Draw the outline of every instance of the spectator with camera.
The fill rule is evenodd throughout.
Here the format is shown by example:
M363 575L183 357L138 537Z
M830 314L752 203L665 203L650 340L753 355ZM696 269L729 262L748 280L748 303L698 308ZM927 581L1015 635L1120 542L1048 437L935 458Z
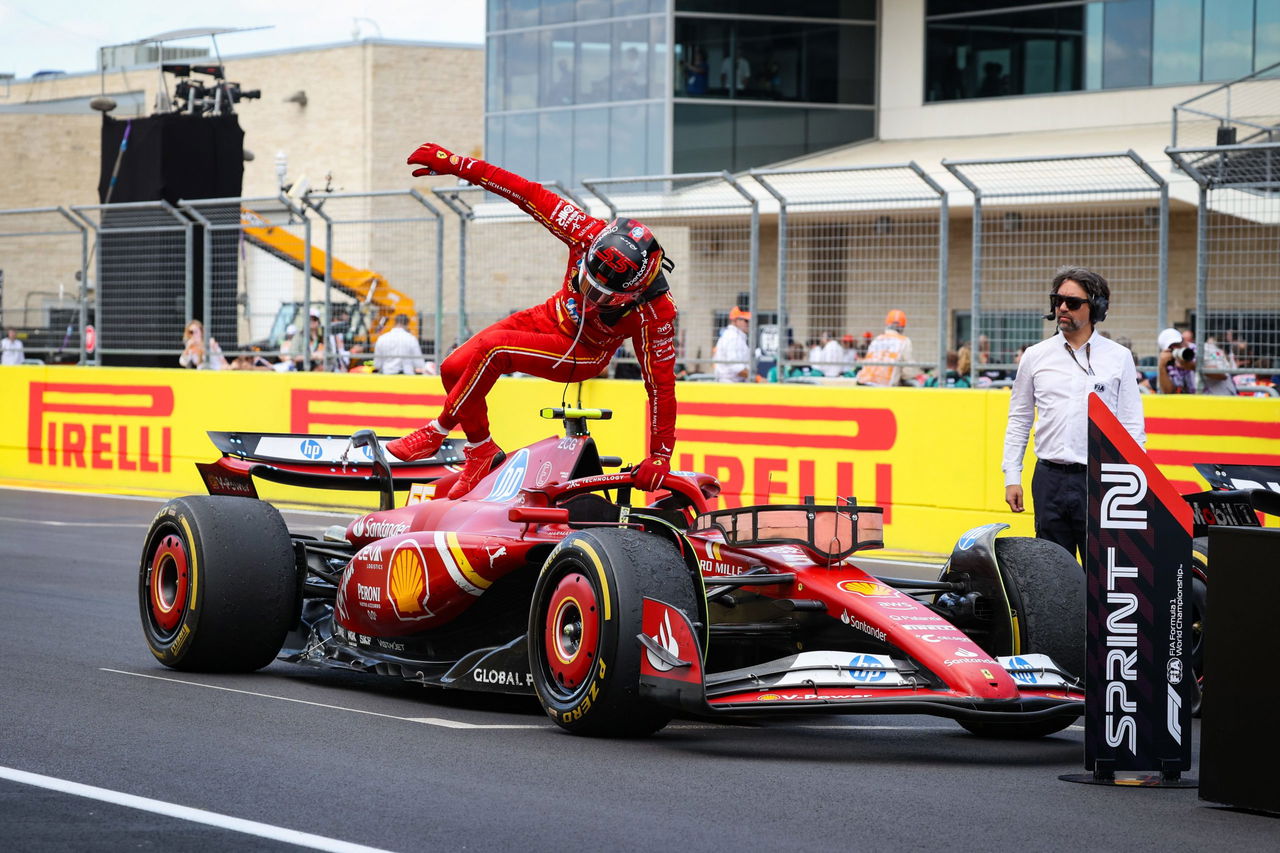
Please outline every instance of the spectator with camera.
M1168 327L1158 335L1157 344L1160 350L1156 371L1159 392L1163 394L1181 394L1234 395L1236 391L1231 376L1225 371L1235 367L1230 354L1219 347L1211 336L1204 344L1203 387L1198 387L1196 374L1197 348L1194 342L1186 340L1180 331Z

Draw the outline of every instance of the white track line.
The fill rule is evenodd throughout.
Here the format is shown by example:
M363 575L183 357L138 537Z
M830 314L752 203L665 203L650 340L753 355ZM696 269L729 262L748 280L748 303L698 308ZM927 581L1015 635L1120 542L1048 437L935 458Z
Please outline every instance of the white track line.
M201 824L314 849L339 853L386 853L385 850L213 812L138 796L52 777L0 766L0 778L24 784Z
M150 525L139 523L103 522L42 520L4 516L0 516L0 521L61 527L102 527L147 529Z
M119 670L110 668L100 668L100 671L185 685L289 702L371 716L423 724L452 729L481 729L485 730L508 729L546 729L549 725L515 724L477 724L426 717L406 717L335 705L214 685L174 678Z

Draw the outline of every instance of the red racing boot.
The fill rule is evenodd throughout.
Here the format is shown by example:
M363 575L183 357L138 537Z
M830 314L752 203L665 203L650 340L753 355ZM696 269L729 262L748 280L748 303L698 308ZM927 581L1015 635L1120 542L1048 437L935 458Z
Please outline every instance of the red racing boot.
M435 419L425 426L407 435L387 443L386 450L402 461L413 461L433 456L439 450L448 434L448 430L442 430Z
M475 445L469 444L464 447L465 465L448 493L448 499L459 499L471 492L490 471L494 460L502 451L490 437Z

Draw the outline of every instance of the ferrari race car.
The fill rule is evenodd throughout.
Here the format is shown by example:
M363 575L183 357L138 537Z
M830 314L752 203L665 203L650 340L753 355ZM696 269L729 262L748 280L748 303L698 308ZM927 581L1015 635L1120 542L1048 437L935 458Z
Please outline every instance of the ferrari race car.
M857 566L857 552L882 546L882 509L846 501L710 510L720 485L707 474L674 471L645 506L620 458L600 456L586 424L608 410L547 409L543 415L564 419L565 432L500 457L487 477L462 499L445 499L461 461L460 440L450 439L435 457L413 463L388 459L383 440L367 429L348 437L210 432L222 458L199 466L210 495L172 499L158 512L145 539L138 579L141 621L150 650L163 665L182 670L254 671L275 660L368 673L446 688L534 695L559 727L583 735L636 736L656 732L677 714L707 718L825 712L930 714L948 717L979 736L1037 737L1064 729L1083 713L1084 577L1074 559L1051 542L997 535L1008 525L990 524L964 532L936 582L875 575ZM329 529L320 539L289 532L277 508L257 498L256 479L322 488L377 490L381 508ZM409 503L395 507L395 492L406 490Z

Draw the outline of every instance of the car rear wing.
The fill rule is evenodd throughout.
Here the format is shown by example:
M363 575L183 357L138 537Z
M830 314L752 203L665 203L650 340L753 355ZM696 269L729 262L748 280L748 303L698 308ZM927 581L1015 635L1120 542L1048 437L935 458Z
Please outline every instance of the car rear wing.
M1260 513L1280 517L1280 467L1273 466L1201 464L1194 465L1196 469L1207 481L1213 490L1182 496L1191 507L1193 514L1193 535L1197 537L1206 536L1209 527L1218 526L1261 527Z
M423 460L404 462L386 455L384 442L371 430L360 430L350 436L311 434L230 432L210 431L208 435L223 457L213 463L196 463L209 494L257 497L253 478L299 487L352 491L382 491L382 510L394 507L394 491L409 489L413 484L434 482L450 472L449 466L463 464L462 439L448 439L435 455Z

